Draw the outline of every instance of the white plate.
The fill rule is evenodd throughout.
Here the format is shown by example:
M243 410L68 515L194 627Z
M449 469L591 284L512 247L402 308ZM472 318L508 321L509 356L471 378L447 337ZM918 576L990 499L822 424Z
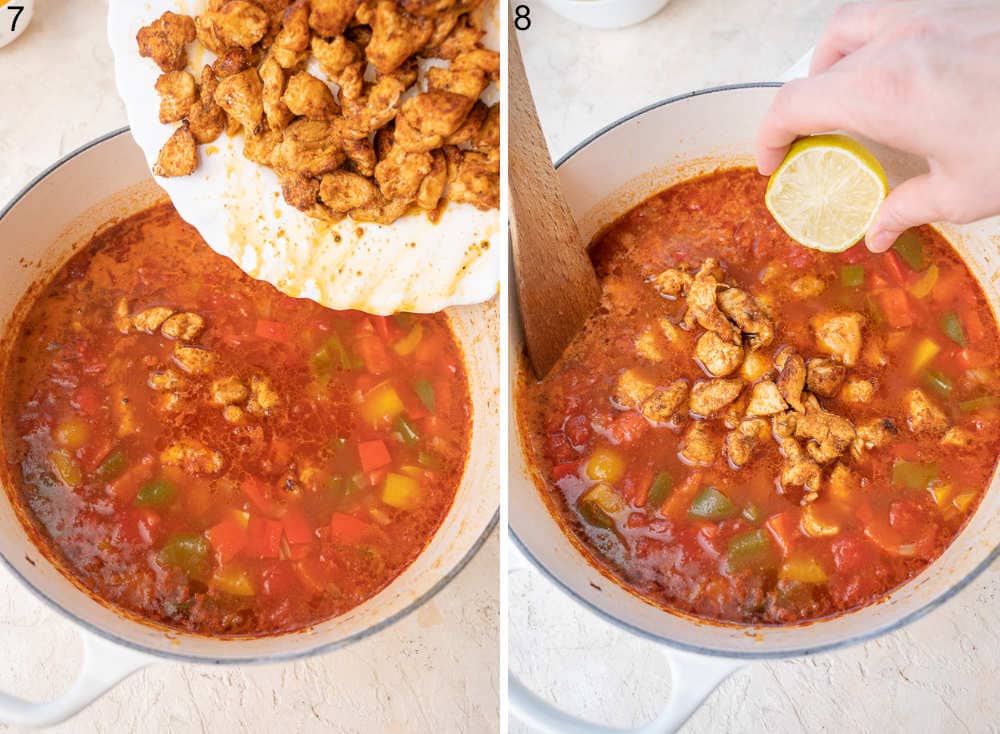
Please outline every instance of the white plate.
M283 202L275 173L242 157L242 134L234 139L223 134L215 143L199 148L200 166L192 176L156 179L167 192L181 216L195 227L214 250L233 259L248 274L269 281L288 295L311 298L332 309L358 309L382 315L397 311L434 312L450 306L485 301L497 293L502 230L498 211L482 212L467 204L449 204L437 224L430 223L422 214L406 216L388 226L344 220L336 225L317 222ZM160 71L151 60L139 57L135 33L167 10L190 15L203 11L207 0L110 0L108 30L118 89L124 101L133 137L143 150L150 168L175 125L162 125L158 119L159 98L153 87ZM198 70L213 56L192 43L189 47L189 70ZM495 49L498 25L495 2L490 5L488 44Z

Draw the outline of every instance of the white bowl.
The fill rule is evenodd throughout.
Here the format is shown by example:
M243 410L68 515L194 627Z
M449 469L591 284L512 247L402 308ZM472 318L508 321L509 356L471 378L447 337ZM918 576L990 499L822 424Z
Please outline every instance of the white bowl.
M1000 480L995 474L977 512L940 558L881 602L841 616L790 626L758 626L714 624L667 612L620 586L587 562L545 505L526 460L512 410L510 427L509 504L510 530L515 543L540 570L567 593L605 619L665 647L675 675L672 694L659 718L642 731L670 732L682 724L721 680L747 661L814 654L861 642L898 628L933 610L975 579L996 558L1000 544ZM706 90L659 102L612 124L572 150L557 164L561 183L585 241L647 197L682 180L734 164L752 164L755 132L779 84L750 84ZM969 226L938 226L964 258L983 286L995 313L1000 303L1000 260L997 256L1000 217ZM544 731L606 732L611 730L577 721L550 706L511 679L511 710ZM919 169L920 162L867 141L885 166L892 185ZM514 386L523 342L519 318L512 307L510 325L512 390Z
M498 519L498 322L495 302L447 311L453 331L464 353L473 406L472 439L468 461L452 507L426 549L402 574L377 595L346 613L302 631L256 639L218 639L169 631L128 618L97 600L64 574L28 538L11 502L12 483L8 474L0 473L6 493L0 494L0 560L35 594L78 625L84 638L85 656L78 679L67 693L51 702L30 703L0 693L0 722L29 726L49 725L69 717L134 670L160 659L213 664L271 662L294 659L333 650L370 635L406 615L442 588L476 552ZM58 266L110 219L125 217L165 198L150 177L143 155L126 128L97 140L64 158L36 179L0 213L0 272L6 274L0 287L0 333L4 334L25 315L23 298L37 281ZM5 458L0 455L0 471L8 468ZM0 360L9 360L9 349L0 356ZM0 395L4 391L0 370Z
M618 29L637 24L650 18L658 13L668 4L669 0L544 0L545 4L555 12L567 19L581 25L598 29Z

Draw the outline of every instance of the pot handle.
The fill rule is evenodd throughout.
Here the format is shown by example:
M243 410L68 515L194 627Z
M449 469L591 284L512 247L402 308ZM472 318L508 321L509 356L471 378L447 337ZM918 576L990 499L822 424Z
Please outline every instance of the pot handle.
M532 692L511 672L508 679L510 711L522 721L547 734L563 734L568 731L577 734L671 734L679 729L702 704L718 685L746 663L740 660L691 654L661 645L661 650L668 660L673 684L664 708L654 720L636 729L623 729L587 722L564 712Z
M91 633L82 631L83 654L80 668L74 681L68 690L50 701L34 702L0 693L0 722L10 725L32 728L46 727L65 721L92 703L120 681L152 662L153 657L111 643Z

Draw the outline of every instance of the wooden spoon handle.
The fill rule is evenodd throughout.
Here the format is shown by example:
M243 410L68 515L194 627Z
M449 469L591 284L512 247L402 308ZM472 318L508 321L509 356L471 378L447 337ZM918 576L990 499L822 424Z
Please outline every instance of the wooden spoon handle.
M541 128L525 72L515 29L509 21L509 126L510 226L516 284L529 358L537 376L544 377L600 302L600 286L575 222L562 192Z

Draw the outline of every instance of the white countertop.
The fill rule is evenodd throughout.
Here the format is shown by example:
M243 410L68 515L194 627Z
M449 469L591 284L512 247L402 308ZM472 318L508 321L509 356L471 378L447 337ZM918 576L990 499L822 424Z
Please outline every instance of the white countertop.
M313 732L409 734L413 732L496 732L498 725L498 534L495 530L485 546L452 583L415 613L373 637L340 651L292 664L257 667L215 668L164 663L148 668L124 682L75 719L50 731L72 733L168 732L172 734L280 731L287 734ZM101 0L47 0L37 6L33 23L19 40L0 50L0 207L55 160L95 137L127 124L112 78L111 57L104 36L106 4ZM6 571L0 568L0 690L40 701L67 688L81 654L73 626L27 593Z
M849 649L804 659L754 664L734 674L708 700L685 727L685 732L770 732L1000 732L1000 627L996 610L1000 599L1000 568L994 567L942 608L901 631ZM519 35L530 81L554 159L606 124L649 103L693 89L738 82L776 80L810 48L838 0L673 0L661 14L637 27L616 31L596 31L580 28L550 12L539 0L520 0L530 5L533 26ZM578 606L533 569L511 576L511 666L532 689L577 715L619 726L636 726L653 718L670 689L668 666L653 645L633 637ZM510 734L524 734L530 730L512 719Z

